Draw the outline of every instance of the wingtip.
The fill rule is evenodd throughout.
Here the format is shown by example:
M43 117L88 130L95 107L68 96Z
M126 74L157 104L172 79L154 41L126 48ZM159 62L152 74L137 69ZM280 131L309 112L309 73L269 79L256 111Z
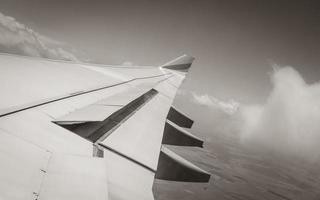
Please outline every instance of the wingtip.
M195 58L192 56L190 56L185 54L181 56L172 60L165 64L159 67L164 68L180 71L187 72L191 66Z

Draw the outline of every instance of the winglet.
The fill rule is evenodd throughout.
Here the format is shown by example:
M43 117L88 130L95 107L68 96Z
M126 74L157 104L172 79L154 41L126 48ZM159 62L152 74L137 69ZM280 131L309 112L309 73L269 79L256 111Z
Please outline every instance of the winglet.
M180 71L187 72L191 66L195 58L191 56L185 55L183 55L179 57L159 67L164 68Z

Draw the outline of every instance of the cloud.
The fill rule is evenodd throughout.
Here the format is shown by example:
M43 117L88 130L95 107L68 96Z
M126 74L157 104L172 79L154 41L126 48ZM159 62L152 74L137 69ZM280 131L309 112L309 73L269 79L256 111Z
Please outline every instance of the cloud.
M202 125L206 125L207 129L210 130L210 134L206 135L206 140L210 139L214 140L217 134L224 135L232 134L239 139L240 144L258 151L263 151L274 154L305 159L307 161L314 161L320 159L320 81L312 84L307 84L298 72L293 67L285 67L273 66L273 71L270 75L270 79L273 87L264 104L241 104L233 100L223 101L217 98L207 94L198 94L194 92L189 93L189 98L192 102L202 106L205 110L200 107L195 107L194 112L198 112L201 109L200 113L198 117L202 120Z
M133 62L129 61L126 61L121 64L124 66L133 66Z
M284 67L282 68L276 67L271 77L273 88L265 104L261 105L242 105L239 110L238 115L242 121L240 129L241 131L241 141L245 144L268 149L275 152L299 156L313 160L318 158L320 154L320 83L315 83L310 85L306 84L302 77L296 70L291 67Z
M239 105L239 103L232 99L226 102L224 101L219 100L219 99L214 97L207 94L200 95L194 92L192 92L193 102L197 103L196 104L210 107L214 109L219 109L225 112L226 113L231 114L235 113L238 109Z
M0 51L4 52L30 56L41 57L52 59L71 60L78 61L78 59L70 50L66 50L67 47L64 43L56 41L52 39L42 35L36 32L24 25L15 20L14 17L6 16L0 12Z

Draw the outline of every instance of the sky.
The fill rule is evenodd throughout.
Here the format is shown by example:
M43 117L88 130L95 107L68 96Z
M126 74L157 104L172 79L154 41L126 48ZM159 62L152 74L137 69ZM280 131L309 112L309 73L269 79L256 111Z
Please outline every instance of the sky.
M186 80L179 91L175 104L196 121L192 132L206 140L211 156L216 148L229 148L227 140L218 140L218 135L232 135L240 145L247 147L258 147L259 152L263 149L285 155L285 159L293 155L311 162L320 161L320 126L318 122L320 117L320 11L320 2L308 0L301 1L289 0L244 0L240 1L234 0L225 1L211 0L163 0L159 1L143 0L132 1L116 0L53 0L0 0L0 52L4 52L57 59L71 60L91 63L158 66L183 54L189 54L196 58ZM230 152L224 152L219 164L224 164ZM236 167L243 163L247 165L249 161L235 159ZM300 173L302 181L306 173L299 172L287 175L292 177ZM230 149L236 149L241 147L230 146ZM237 168L231 173L242 171ZM202 198L207 200L211 193ZM227 169L233 169L228 164ZM259 170L265 170L265 165ZM216 140L215 147L211 146Z
M317 81L320 74L319 61L319 36L318 15L319 6L316 1L205 1L178 0L148 1L131 1L115 0L101 1L93 0L87 1L81 0L71 1L27 0L1 0L1 14L15 18L20 23L40 34L55 41L47 47L61 45L82 60L87 60L98 63L113 64L132 63L138 65L159 65L183 54L189 54L196 57L187 87L202 94L208 93L225 100L234 99L243 103L261 103L265 101L272 87L269 77L273 64L294 66L310 84ZM1 47L3 51L8 51L8 48Z

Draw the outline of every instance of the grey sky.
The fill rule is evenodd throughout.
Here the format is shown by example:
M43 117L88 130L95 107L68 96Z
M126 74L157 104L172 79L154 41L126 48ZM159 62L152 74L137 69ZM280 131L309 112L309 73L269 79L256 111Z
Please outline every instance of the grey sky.
M320 74L319 64L320 60L319 33L319 5L314 1L194 1L189 0L179 1L166 0L162 1L89 1L79 0L75 1L21 0L1 0L1 12L30 27L37 32L56 40L64 42L78 50L86 53L87 57L95 62L111 64L119 64L127 61L143 65L158 65L184 53L191 54L197 58L186 86L201 93L208 93L226 100L232 98L244 103L263 102L271 87L268 74L272 69L269 64L292 65L306 78L307 82L317 81Z

